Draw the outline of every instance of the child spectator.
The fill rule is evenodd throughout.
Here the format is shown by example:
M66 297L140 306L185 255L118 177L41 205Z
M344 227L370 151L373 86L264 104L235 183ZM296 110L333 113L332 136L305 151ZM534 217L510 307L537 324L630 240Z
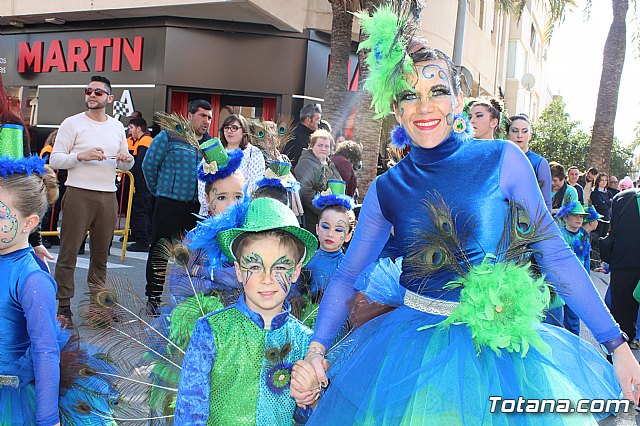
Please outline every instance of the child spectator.
M317 241L313 235L300 227L293 212L280 202L269 198L261 198L251 202L240 227L221 231L215 236L220 249L234 263L237 277L244 285L244 293L237 302L222 310L209 314L198 320L184 359L178 391L175 424L289 424L293 421L304 421L309 412L297 407L289 392L292 365L306 353L312 332L289 313L289 304L285 300L293 282L297 280L302 267L307 264L317 249ZM309 377L308 387L320 388L315 380Z
M570 202L559 210L556 216L562 219L565 226L561 228L561 232L566 242L581 262L586 270L590 272L590 256L591 246L589 233L582 227L585 217L589 217L589 214L585 212L582 204L575 202ZM580 330L580 319L571 309L568 305L564 305L564 325L566 329L579 336Z

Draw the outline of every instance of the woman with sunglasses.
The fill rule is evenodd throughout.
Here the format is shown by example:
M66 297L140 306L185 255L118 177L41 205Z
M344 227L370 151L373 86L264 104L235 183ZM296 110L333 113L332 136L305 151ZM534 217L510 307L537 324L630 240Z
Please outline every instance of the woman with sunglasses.
M307 357L292 368L291 392L300 405L317 404L307 425L432 424L471 425L592 424L608 413L560 414L540 408L540 400L619 399L624 389L624 397L637 402L640 385L640 368L618 326L606 308L587 273L563 239L544 202L528 159L516 145L505 141L472 139L470 123L462 116L463 97L456 67L448 56L417 38L405 39L407 29L393 27L407 21L383 5L371 17L365 12L357 14L368 37L359 47L372 50L368 56L369 75L364 87L373 93L373 106L379 118L394 113L402 139L413 146L408 156L372 182L363 202L358 225L347 253L324 293ZM370 278L370 287L363 290L368 299L398 307L394 310L372 319L341 340L325 360L325 355L351 311L357 294L358 277L379 255L392 228L404 256L399 282L385 276L390 269ZM613 354L613 368L594 346L565 330L539 322L550 297L545 281L531 277L529 258L534 255L547 280L586 323L607 352ZM313 374L326 391L301 385ZM474 182L474 185L451 185L451 175L461 182ZM534 414L516 407L532 403Z
M246 180L246 192L250 195L254 190L256 186L255 181L261 177L265 171L265 159L260 149L250 143L251 139L251 135L247 121L242 115L236 114L231 114L223 122L220 128L220 138L223 145L228 151L239 148L243 151L243 159L239 169Z

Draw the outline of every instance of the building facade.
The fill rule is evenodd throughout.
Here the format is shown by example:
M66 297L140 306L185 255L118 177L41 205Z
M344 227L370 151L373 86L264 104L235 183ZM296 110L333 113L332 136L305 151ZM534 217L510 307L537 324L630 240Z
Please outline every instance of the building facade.
M322 103L330 59L331 8L327 0L237 0L233 1L159 0L5 0L0 6L0 73L10 94L13 106L37 132L37 136L48 133L66 117L84 109L82 90L92 74L103 74L112 81L115 100L112 114L122 120L134 110L139 110L149 122L155 110L185 112L188 101L198 98L209 100L215 108L211 134L217 134L219 111L231 108L249 117L272 119L278 114L295 114L306 103ZM463 63L473 77L472 96L503 93L509 113L526 112L535 118L550 99L544 76L544 58L537 16L544 16L544 11L528 6L518 22L494 11L494 0L468 0L463 56ZM438 2L428 2L422 14L422 31L432 45L452 54L457 5L456 0ZM356 46L353 42L350 71L350 90L356 90L358 81ZM527 73L535 75L536 84L528 90L521 84L522 76ZM358 40L358 26L354 22L353 39Z

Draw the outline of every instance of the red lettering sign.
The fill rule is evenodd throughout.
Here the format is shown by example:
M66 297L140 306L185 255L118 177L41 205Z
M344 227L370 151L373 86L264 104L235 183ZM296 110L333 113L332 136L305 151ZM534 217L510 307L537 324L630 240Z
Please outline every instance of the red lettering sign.
M42 70L44 72L50 72L53 67L58 67L59 71L63 72L67 72L65 61L64 53L61 42L60 40L53 40L49 48Z
M33 72L37 73L41 72L42 66L42 59L44 43L40 41L34 43L33 48L32 49L28 42L20 42L19 51L18 72L21 73L27 72L27 68L33 67Z
M61 40L52 40L45 52L44 42L40 41L35 42L31 45L27 42L20 42L19 49L18 73L29 72L51 72L55 67L60 72L87 72L91 70L89 65L93 65L93 71L105 71L106 55L110 50L111 58L111 71L117 72L122 71L123 55L132 71L142 71L143 44L144 38L140 36L135 36L132 44L127 38L95 38L88 41L81 39L71 39L67 41L66 53ZM95 59L93 63L89 60L93 52Z

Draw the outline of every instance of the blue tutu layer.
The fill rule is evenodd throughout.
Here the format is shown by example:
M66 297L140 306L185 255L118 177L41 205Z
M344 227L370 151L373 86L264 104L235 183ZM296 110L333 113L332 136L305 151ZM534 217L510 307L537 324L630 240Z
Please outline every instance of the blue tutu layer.
M437 326L417 331L421 326L438 324L446 318L403 306L364 324L332 351L330 373L331 385L320 401L309 423L326 425L361 424L392 425L406 424L487 425L573 424L580 425L593 423L603 416L543 414L492 414L490 396L499 396L506 399L568 399L574 402L580 399L618 399L622 395L611 365L587 342L560 328L541 323L537 330L552 350L547 356L532 348L523 359L519 353L502 352L498 355L488 348L477 354L467 325L453 325L449 329Z

